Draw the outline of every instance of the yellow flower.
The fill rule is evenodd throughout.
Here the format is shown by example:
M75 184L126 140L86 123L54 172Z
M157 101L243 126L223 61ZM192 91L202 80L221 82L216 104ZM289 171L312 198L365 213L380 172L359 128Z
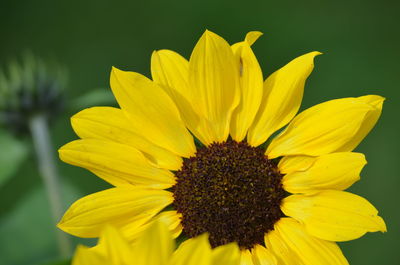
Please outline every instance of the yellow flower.
M386 231L385 223L373 206L362 197L343 191L359 179L359 174L366 162L363 154L352 152L373 127L380 116L384 99L375 95L333 100L316 105L295 116L300 107L305 83L313 68L314 57L320 52L307 53L293 60L263 81L263 75L251 46L262 33L249 32L244 41L230 46L224 39L207 30L195 46L189 61L173 51L161 50L153 53L151 61L152 80L133 72L126 72L113 68L111 75L111 88L121 108L97 107L84 110L72 117L72 127L82 139L69 143L60 149L61 160L85 168L116 187L84 197L73 204L60 222L59 227L70 234L82 237L98 237L101 229L106 225L117 226L128 239L132 240L154 220L161 219L177 237L182 233L189 240L207 231L212 248L236 241L241 249L241 264L348 264L335 241L345 241L359 238L367 232ZM272 135L286 126L276 137Z
M143 231L132 244L115 228L110 226L106 227L102 232L98 245L92 248L88 248L84 246L78 246L77 250L73 259L72 265L211 265L215 264L236 265L240 263L240 252L236 244L232 243L212 250L206 234L197 237L180 245L178 249L174 251L175 246L173 238L170 232L166 226L158 222L153 222L153 224Z

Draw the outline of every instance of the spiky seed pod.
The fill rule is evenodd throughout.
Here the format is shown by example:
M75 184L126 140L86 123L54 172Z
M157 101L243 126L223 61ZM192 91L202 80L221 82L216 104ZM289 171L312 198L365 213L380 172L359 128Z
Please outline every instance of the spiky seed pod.
M0 126L4 126L10 129L18 135L28 132L28 122L32 115L43 113L50 119L54 118L64 106L64 99L63 94L67 79L67 74L64 67L56 63L46 61L30 53L25 53L20 62L16 60L12 60L7 67L0 69Z

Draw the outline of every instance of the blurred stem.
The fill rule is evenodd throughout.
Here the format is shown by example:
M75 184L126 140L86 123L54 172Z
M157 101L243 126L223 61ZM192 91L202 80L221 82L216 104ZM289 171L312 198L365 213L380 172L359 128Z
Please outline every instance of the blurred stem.
M57 224L63 213L63 205L61 195L60 181L55 162L53 150L46 116L43 114L37 114L30 118L29 124L34 146L36 152L40 174L44 183L51 209L54 224ZM57 229L56 230L56 234L60 253L62 257L68 257L71 253L71 248L70 241L67 234Z

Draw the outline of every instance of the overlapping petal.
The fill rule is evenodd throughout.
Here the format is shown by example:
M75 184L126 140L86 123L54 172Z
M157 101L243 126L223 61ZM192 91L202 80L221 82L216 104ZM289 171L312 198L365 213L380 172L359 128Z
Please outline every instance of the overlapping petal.
M102 231L98 245L91 249L92 252L96 252L102 256L107 258L107 263L102 263L100 264L121 265L127 265L131 264L135 261L135 257L133 251L130 244L116 228L111 226L106 226ZM95 263L88 263L87 265L95 265Z
M365 96L362 96L357 99L365 103L370 105L373 109L373 110L369 112L366 116L364 121L360 127L357 132L353 137L351 141L350 141L345 145L338 149L337 151L351 151L355 149L358 145L365 137L375 125L379 118L381 114L383 105L385 98L377 95L369 95Z
M195 100L194 104L195 110L207 121L208 133L204 137L204 144L208 145L213 142L220 142L225 141L228 137L230 124L232 113L239 103L240 99L239 88L239 71L238 66L235 62L234 55L230 46L224 39L212 32L206 31L196 45L191 55L189 63L189 84Z
M149 162L141 152L130 146L106 140L88 139L83 139L70 142L62 147L59 151L60 159L65 162L70 164L88 169L103 179L116 186L127 184L142 185L150 186L156 188L166 188L171 187L174 183L174 178L172 173L165 169L157 168Z
M345 98L328 101L314 106L304 111L295 117L284 131L274 139L268 147L266 153L271 158L275 158L280 156L299 155L317 156L334 152L341 150L347 145L360 137L359 130L364 127L366 122L370 125L371 121L368 117L377 111L373 105L365 102L365 97L359 98Z
M150 264L153 265L167 265L171 257L174 250L175 246L174 242L169 230L163 223L157 221L154 222L146 229L144 231L133 244L134 262L129 264L146 265Z
M106 140L132 146L140 151L154 164L159 167L175 170L179 169L182 163L182 159L177 155L165 149L154 144L138 133L134 131L131 125L132 122L121 109L109 107L94 107L83 110L71 117L71 123L74 130L79 137Z
M109 265L107 259L103 256L98 253L91 251L91 249L87 247L79 245L75 253L74 257L72 261L72 265L90 265L105 264Z
M212 265L219 265L224 264L235 265L239 265L240 259L240 251L238 245L235 243L231 243L217 247L212 250Z
M278 164L279 171L284 174L287 174L298 171L304 171L311 167L314 162L315 162L316 158L317 157L307 156L303 156L299 155L301 156L286 156L281 159Z
M386 226L382 218L378 216L378 212L376 208L363 198L354 194L342 191L327 190L311 195L292 195L284 199L281 207L283 212L287 215L296 219L303 223L308 233L322 239L333 241L343 241L352 240L361 237L367 232L386 231Z
M285 190L292 193L303 193L312 192L329 189L342 190L346 189L352 185L352 184L360 179L360 173L366 162L365 157L362 153L342 152L337 153L332 153L314 158L313 164L308 168L306 170L293 172L285 175L282 180L282 183Z
M255 39L252 35L257 34L253 32L248 34L245 41L236 44L232 46L238 67L239 75L240 99L240 103L233 113L230 129L230 133L233 139L238 142L242 141L245 137L250 126L259 108L261 102L263 90L263 75L257 59L250 46ZM261 34L260 32L257 37Z
M255 245L251 252L252 252L252 257L254 265L278 265L276 257L272 254L272 252L263 246L259 245Z
M164 211L160 213L157 217L157 219L158 219L168 227L172 234L174 238L176 238L181 234L182 230L181 218L182 218L181 214L176 211L172 210L174 211Z
M206 142L209 133L207 128L207 124L204 120L194 109L194 100L192 90L189 84L189 63L187 60L177 53L169 50L161 50L153 52L151 60L151 71L153 80L163 88L174 101L178 108L185 124L192 133L202 142Z
M323 240L309 235L302 225L298 222L291 218L282 218L274 225L274 230L269 232L265 237L267 247L277 256L279 264L288 265L347 265L348 263L336 243Z
M118 227L128 224L133 224L137 222L142 223L149 220L165 207L174 201L170 192L162 190L156 190L148 188L131 186L123 186L101 191L84 197L73 203L64 215L58 226L62 230L76 236L85 237L98 237L102 229L107 225L112 225Z
M311 52L293 60L267 78L264 83L264 92L259 110L252 125L249 130L247 140L252 146L258 146L267 140L273 133L287 124L296 114L300 106L302 100L305 82L312 71L314 66L314 57L320 54L319 52Z
M251 250L246 249L241 251L240 265L254 265L253 261L253 257L250 251Z
M174 153L183 157L188 157L194 154L195 150L194 142L192 137L185 127L178 110L175 104L172 100L162 88L147 78L137 73L123 71L113 68L110 79L111 87L116 98L122 109L126 110L131 120L132 130L139 133L150 141Z
M200 264L205 265L209 265L213 264L212 261L212 251L208 241L208 237L207 234L203 234L203 235L193 238L187 240L180 245L173 255L171 260L170 265L196 265Z

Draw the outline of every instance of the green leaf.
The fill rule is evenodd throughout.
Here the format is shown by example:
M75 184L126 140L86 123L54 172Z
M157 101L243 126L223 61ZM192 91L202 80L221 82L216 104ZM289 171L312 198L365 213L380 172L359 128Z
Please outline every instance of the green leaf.
M73 100L71 106L74 110L82 110L80 109L96 106L106 105L107 106L111 105L115 105L116 103L115 99L110 89L103 88L99 88L91 91Z
M28 149L27 144L23 142L16 139L6 132L4 131L0 131L0 149L1 147L0 156L0 187L10 179L14 175L21 164L25 159L28 153Z

